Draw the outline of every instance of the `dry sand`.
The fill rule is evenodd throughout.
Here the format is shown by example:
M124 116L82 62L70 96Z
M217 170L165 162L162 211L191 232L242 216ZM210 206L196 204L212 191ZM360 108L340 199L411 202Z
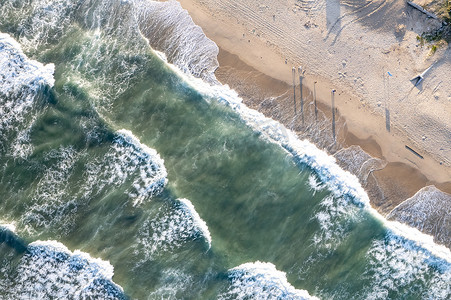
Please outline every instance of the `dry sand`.
M438 28L442 23L407 5L405 1L363 0L179 0L183 8L187 9L196 24L200 25L207 36L219 46L219 67L215 73L218 80L236 90L247 105L282 123L296 132L299 138L306 138L336 157L338 164L356 175L368 193L372 206L385 216L398 209L392 217L434 236L436 241L451 248L451 222L436 223L437 216L447 220L448 211L443 204L433 213L424 214L427 209L418 212L425 219L418 224L417 207L434 207L428 204L421 206L421 201L440 195L443 203L451 203L451 49L445 42L434 54L428 45L421 45L417 37L423 33ZM414 86L410 79L431 67L421 84ZM434 185L446 193L428 193L433 189L421 189L429 185ZM299 66L302 66L303 90L299 85ZM314 98L318 100L316 114ZM334 116L336 121L333 127L331 120ZM296 93L296 103L292 101ZM335 104L331 108L332 97ZM303 105L301 110L301 92Z
M236 55L236 60L219 58L221 68L252 68L253 77L258 77L256 72L264 74L278 82L275 89L282 95L281 84L292 85L292 67L302 66L306 71L303 83L311 91L315 82L318 101L329 106L331 99L331 89L336 89L335 104L339 112L345 118L347 131L352 133L352 138L347 138L348 145L355 143L368 150L368 139L374 141L381 150L378 156L394 164L391 170L405 166L420 171L422 180L406 180L405 184L412 185L407 196L428 183L435 183L449 192L451 177L451 51L446 45L441 47L433 55L427 45L421 47L416 36L439 26L439 22L408 6L405 1L309 0L280 0L264 1L242 0L180 0L181 5L188 10L196 24L200 25L208 37L215 41L223 52ZM421 85L414 87L410 79L433 64ZM232 81L230 76L217 77L237 90L246 98L245 89ZM390 117L390 131L387 131L386 110ZM423 159L407 149L407 145L422 155ZM257 85L261 80L247 76Z
M303 126L298 102L298 115L294 116L293 103L293 86L272 78L243 63L236 55L221 50L218 57L220 65L216 73L218 79L229 84L244 98L244 102L250 107L258 110L268 116L285 124L296 132L300 138L307 138L336 156L339 165L357 175L370 196L373 206L385 215L401 202L411 197L424 186L434 184L445 191L451 191L451 182L441 184L431 181L416 168L398 162L376 163L372 157L383 158L381 146L371 137L360 139L348 130L343 118L336 114L336 129L338 138L335 144L331 134L331 107L318 102L319 114L315 121L313 96L308 90L304 89L303 94L305 99L304 103L305 125ZM351 147L353 145L358 145L368 154ZM299 97L299 86L296 86L296 92Z

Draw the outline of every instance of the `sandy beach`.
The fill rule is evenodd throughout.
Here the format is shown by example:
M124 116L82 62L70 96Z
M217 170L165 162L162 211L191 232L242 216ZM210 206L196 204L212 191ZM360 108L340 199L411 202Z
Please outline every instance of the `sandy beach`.
M215 72L218 80L236 90L243 98L246 104L283 123L297 133L300 138L307 138L332 154L357 144L363 151L355 147L352 155L369 156L360 162L372 164L359 177L370 196L373 206L385 215L425 186L434 185L446 193L451 192L451 51L447 44L440 44L434 53L429 44L421 45L417 37L440 26L440 22L411 7L404 1L297 1L284 1L258 2L247 0L181 0L182 7L188 10L195 23L220 47L218 59L220 67ZM423 80L417 87L411 79L430 67ZM332 90L336 91L333 96L336 137L335 143L332 134ZM347 166L345 161L341 161L338 154L338 162L350 172L356 166ZM320 113L319 121L314 112L314 98ZM301 108L300 75L303 83L302 112ZM296 97L296 115L294 106L293 97Z
M191 0L172 0L30 1L2 0L0 6L0 245L0 299L65 299L69 297L88 299L309 299L451 299L451 219L450 136L451 74L449 45L420 34L440 26L439 15L449 22L441 33L451 44L451 3L446 0L415 0L414 4L376 0ZM433 3L431 17L419 3ZM420 73L421 84L414 85L410 79Z

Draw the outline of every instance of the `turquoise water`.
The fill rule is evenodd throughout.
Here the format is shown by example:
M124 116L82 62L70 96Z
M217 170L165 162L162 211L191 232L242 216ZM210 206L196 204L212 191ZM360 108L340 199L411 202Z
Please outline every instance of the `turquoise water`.
M159 13L158 3L150 1L83 1L1 1L0 31L10 34L0 36L1 89L0 166L0 221L0 299L106 298L120 299L302 299L314 296L324 299L446 299L450 297L450 264L416 242L397 234L371 212L353 180L337 167L329 157L308 143L273 142L278 130L268 129L273 123L228 100L233 95L227 88L210 86L180 73L151 48L140 30L139 16ZM305 147L306 155L298 155L300 145ZM156 30L155 35L169 33Z

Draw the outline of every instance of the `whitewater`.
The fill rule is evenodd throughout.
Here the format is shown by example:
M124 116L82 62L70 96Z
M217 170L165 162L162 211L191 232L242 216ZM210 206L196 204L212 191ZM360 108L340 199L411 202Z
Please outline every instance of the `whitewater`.
M40 298L183 299L377 299L411 297L442 299L450 297L451 255L447 248L435 244L431 237L400 223L387 221L370 207L368 197L355 176L341 169L332 157L306 140L300 140L284 126L245 106L234 90L218 83L214 76L218 48L200 30L176 1L162 2L138 1L30 1L29 7L15 7L12 2L2 3L2 17L0 38L1 168L0 187L5 195L1 201L0 250L0 299Z

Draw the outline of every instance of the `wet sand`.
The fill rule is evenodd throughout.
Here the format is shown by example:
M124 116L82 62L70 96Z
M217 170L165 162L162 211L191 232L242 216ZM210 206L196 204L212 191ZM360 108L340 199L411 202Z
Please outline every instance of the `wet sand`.
M424 110L419 115L408 110L415 101L423 101L431 86L423 86L423 95L411 97L407 100L395 100L399 93L412 88L411 82L403 83L401 87L392 90L382 105L379 100L385 97L382 85L395 85L399 80L383 78L383 72L396 62L406 75L416 71L415 66L428 65L432 59L446 59L450 49L441 50L440 56L432 58L424 54L426 50L414 49L422 61L408 62L411 56L408 52L413 34L425 26L433 26L428 19L422 25L412 24L412 32L404 31L400 37L399 28L390 32L378 22L378 12L369 13L365 22L366 30L362 31L361 24L350 22L337 34L325 27L331 27L330 20L326 24L314 23L316 11L303 12L297 2L277 1L270 5L260 5L247 1L181 0L182 6L188 10L196 24L200 25L208 37L215 41L221 50L218 59L221 65L215 74L222 83L227 83L243 97L248 105L280 121L297 132L300 138L308 138L332 154L342 147L357 145L372 155L388 161L390 168L383 171L374 171L375 177L382 177L390 173L390 178L396 178L400 185L409 186L391 202L397 203L410 196L426 184L434 184L447 192L451 192L451 166L447 158L451 141L447 140L451 121L446 116L446 108L440 109L444 102L440 100L429 107L442 111L436 113ZM321 124L315 132L305 116L304 125L299 121L299 115L294 115L292 67L296 70L296 108L300 110L299 74L296 69L301 65L308 67L303 79L306 115L313 112L313 89L315 89L318 106L322 108ZM379 49L360 53L346 45L355 41L345 41L337 47L349 30L354 37L357 30L362 44L389 44L398 39L399 44L391 46L390 50ZM330 106L332 89L336 89L335 98L338 143L334 144L332 138L318 132L330 130L327 119L332 115ZM400 14L398 20L387 22L403 21L407 26L416 13L407 9L402 1L397 1L388 8L386 13ZM329 18L336 18L334 26L353 13L344 11L341 7L331 7L327 1L327 7L317 7L318 15L325 9ZM360 72L358 87L349 85L350 73ZM330 76L331 72L327 67L332 63L339 65L342 71ZM384 107L391 113L390 131L387 131ZM336 35L335 43L329 46L322 42L332 34ZM345 51L352 51L352 60L339 60ZM405 148L406 144L422 154L423 160ZM442 92L446 91L447 82L442 82L434 93ZM421 137L411 132L423 132L425 127L429 132ZM381 74L369 78L366 74L373 75L375 69ZM416 126L418 118L427 122ZM323 55L321 47L325 47L329 54ZM318 45L314 43L314 38L319 35ZM364 41L374 35L374 40ZM293 27L299 34L293 35ZM387 191L386 195L396 195ZM378 41L377 38L390 40ZM422 148L425 144L429 149ZM333 17L334 12L339 14Z
M445 193L440 196L451 201L451 100L451 47L441 47L432 55L428 47L419 45L417 36L440 25L437 21L429 19L400 0L393 1L371 0L364 3L352 1L292 1L276 0L266 4L249 0L178 0L209 38L217 44L220 50L218 56L219 68L214 72L218 80L236 90L246 105L282 123L296 133L300 139L307 139L336 157L338 165L357 176L369 196L371 205L385 216L406 200L416 197L424 186L434 185ZM432 65L431 70L422 84L415 87L409 79ZM451 229L440 228L442 238L435 242L451 241ZM434 222L432 215L419 212L426 223ZM435 213L446 218L447 210L443 208ZM407 223L420 229L425 229L416 223ZM302 101L299 77L302 76ZM430 235L435 231L424 230Z
M319 133L308 127L316 125L312 108L314 104L313 93L304 87L303 93L304 97L304 128L302 124L299 106L297 115L294 114L293 95L293 86L264 74L244 63L239 57L220 48L218 59L220 66L215 72L218 80L236 90L242 97L246 105L262 112L266 115L283 123L288 127L295 130L299 137L306 137L321 145L332 154L341 149L356 145L360 146L364 151L373 157L385 160L381 147L372 137L362 139L357 137L346 125L346 119L338 113L336 117L338 136L336 146L330 146L331 140L330 134L331 128L326 125L331 124L331 107L321 102L317 103L321 122L326 124L320 125ZM370 179L365 187L369 194L373 206L381 213L385 215L401 202L411 197L419 190L428 185L435 185L444 192L451 193L451 182L439 183L428 179L420 170L401 162L388 162L385 168L373 171ZM298 105L300 105L300 97L299 84L296 89ZM312 131L317 136L311 137ZM322 132L325 128L326 132Z

